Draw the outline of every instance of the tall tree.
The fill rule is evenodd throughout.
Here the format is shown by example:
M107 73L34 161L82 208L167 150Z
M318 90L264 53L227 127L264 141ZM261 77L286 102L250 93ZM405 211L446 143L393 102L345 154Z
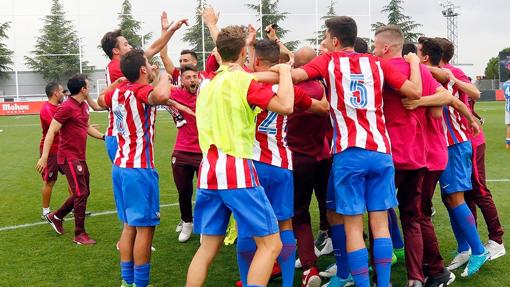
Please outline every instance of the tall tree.
M488 79L499 79L499 55L491 58L486 65L485 72L484 70L485 78ZM502 52L510 52L510 47L509 47L499 51Z
M422 26L411 19L411 17L404 14L403 12L404 10L402 6L405 0L389 0L388 4L381 9L381 13L387 13L387 24L392 24L400 26L404 35L406 41L413 42L417 42L418 38L424 34L414 31L418 28ZM374 32L378 28L386 24L381 22L377 22L371 25Z
M132 6L129 0L124 0L122 4L121 12L118 18L120 21L119 28L121 29L123 36L127 39L131 46L136 48L140 48L144 47L144 43L141 41L148 42L152 37L152 32L142 35L138 34L142 27L141 26L142 22L135 19L132 14Z
M187 28L182 40L187 43L191 45L190 49L198 53L198 67L203 67L203 55L200 53L204 50L206 53L206 55L214 49L215 45L210 35L209 29L203 24L204 32L202 35L202 17L199 12L202 7L206 5L206 0L198 0L197 5L195 17L195 24ZM204 41L205 47L203 50L203 35L205 36Z
M283 40L283 39L289 31L288 29L285 29L278 24L282 23L287 17L288 13L279 11L278 7L280 0L262 0L254 4L249 3L244 5L258 14L262 13L262 19L258 18L256 22L260 22L262 20L261 27L264 28L270 24L276 24L280 27L275 31L279 39ZM300 41L290 41L284 43L287 48L292 51L296 49ZM258 35L260 35L260 27L258 30Z
M324 23L327 19L334 17L336 14L336 10L335 12L334 5L337 3L333 0L331 0L329 5L328 5L326 14L321 17L320 19L323 24L321 26L319 31L315 31L313 36L315 37L306 39L306 41L312 45L316 45L316 41L318 38L318 43L319 45L324 36L325 30L326 32L326 27Z
M7 78L8 76L8 71L12 71L12 68L10 67L13 63L12 59L13 51L9 50L6 45L3 41L8 38L7 35L7 31L10 27L10 22L7 22L0 24L0 78Z
M52 0L52 6L49 14L43 18L44 25L40 31L40 35L37 39L33 53L34 57L24 56L27 65L34 70L40 72L46 80L62 81L71 75L80 71L80 60L84 71L88 71L92 69L87 62L80 59L80 55L79 39L72 23L64 18L65 12L59 0Z

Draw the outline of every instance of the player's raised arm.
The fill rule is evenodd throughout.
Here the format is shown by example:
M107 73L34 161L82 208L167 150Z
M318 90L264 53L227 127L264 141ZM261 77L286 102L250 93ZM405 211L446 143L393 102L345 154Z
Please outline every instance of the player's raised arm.
M285 64L279 64L271 67L271 71L277 72L279 76L278 89L276 95L269 102L267 109L274 112L285 115L289 115L293 112L294 102L294 90L290 73L291 67Z
M160 53L160 57L163 63L165 69L169 75L173 74L176 68L168 54L167 49L168 51L168 44L161 49ZM161 35L164 35L167 30L169 29L170 25L168 21L167 13L164 11L161 16Z
M58 133L62 126L59 122L54 119L53 119L48 130L44 143L43 147L42 154L36 165L36 170L40 173L42 173L46 167L50 149L53 142L56 134Z
M170 83L168 75L166 72L161 72L159 76L159 80L154 88L154 89L150 94L148 98L148 101L150 105L166 105L170 97Z
M176 31L184 25L188 25L188 19L181 19L170 24L168 29L148 48L147 48L145 52L145 56L149 59L150 59L162 49L168 42ZM163 18L162 16L162 21L164 21Z
M217 24L219 17L219 12L216 13L213 7L209 5L205 5L200 11L201 14L203 18L204 23L207 27L210 33L212 39L215 44L219 33L219 28L218 30Z
M126 80L126 78L124 77L120 77L114 82L103 90L98 97L97 102L98 105L104 109L112 108L108 105L107 104L105 98L106 95L113 92L118 85L122 82Z

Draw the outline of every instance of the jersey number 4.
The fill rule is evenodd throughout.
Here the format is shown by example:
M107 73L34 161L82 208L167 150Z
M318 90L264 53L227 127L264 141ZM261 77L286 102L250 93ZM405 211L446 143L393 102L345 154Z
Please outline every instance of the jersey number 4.
M274 135L275 133L276 135L277 130L273 125L273 123L276 119L278 114L274 112L269 111L268 114L268 115L261 123L258 128L258 131L268 134Z
M364 75L362 74L351 74L350 77L350 92L351 90L350 102L354 107L359 109L366 108L367 104L367 90L365 86L364 85Z

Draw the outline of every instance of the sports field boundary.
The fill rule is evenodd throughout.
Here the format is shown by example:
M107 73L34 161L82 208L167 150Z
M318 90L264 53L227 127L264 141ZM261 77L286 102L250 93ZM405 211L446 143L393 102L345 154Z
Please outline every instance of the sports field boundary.
M37 222L31 223L16 225L10 226L0 227L0 232L3 231L14 230L24 228L48 224L48 222L46 221L41 221ZM109 211L91 212L90 218L91 217L107 215L115 214L118 212L115 210L107 210ZM161 203L160 208L177 206L180 204L178 203L170 203L168 204L162 204Z

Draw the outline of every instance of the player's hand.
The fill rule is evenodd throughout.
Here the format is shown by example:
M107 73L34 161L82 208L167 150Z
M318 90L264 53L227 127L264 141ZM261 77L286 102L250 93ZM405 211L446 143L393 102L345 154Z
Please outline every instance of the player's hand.
M278 64L273 66L268 70L278 73L286 72L286 71L290 72L291 68L291 66L287 64Z
M216 25L218 21L219 17L219 12L216 13L211 5L207 5L200 9L200 13L202 16L205 24L208 25Z
M35 168L41 175L45 169L47 165L47 158L43 157L41 157L38 161Z
M455 77L450 69L444 68L441 69L447 74L449 80L455 80Z
M414 53L408 53L408 54L404 56L405 61L410 64L414 63L419 64L420 62L420 60L418 56Z
M161 15L161 29L167 31L170 27L170 23L169 23L166 11L163 11Z
M420 100L411 100L407 98L403 98L402 101L403 107L409 110L413 110L419 107L420 107Z
M183 19L176 21L172 21L170 25L169 30L173 31L174 32L181 28L183 24L184 25L189 26L188 19Z
M246 45L249 46L255 46L256 40L256 33L257 33L255 28L250 24L248 26L248 35L246 41Z
M472 121L471 123L470 121L470 128L473 134L473 136L477 136L480 132L480 127L476 121Z
M273 24L271 24L267 26L266 25L265 30L266 34L269 40L275 41L277 40L276 29L272 28Z

